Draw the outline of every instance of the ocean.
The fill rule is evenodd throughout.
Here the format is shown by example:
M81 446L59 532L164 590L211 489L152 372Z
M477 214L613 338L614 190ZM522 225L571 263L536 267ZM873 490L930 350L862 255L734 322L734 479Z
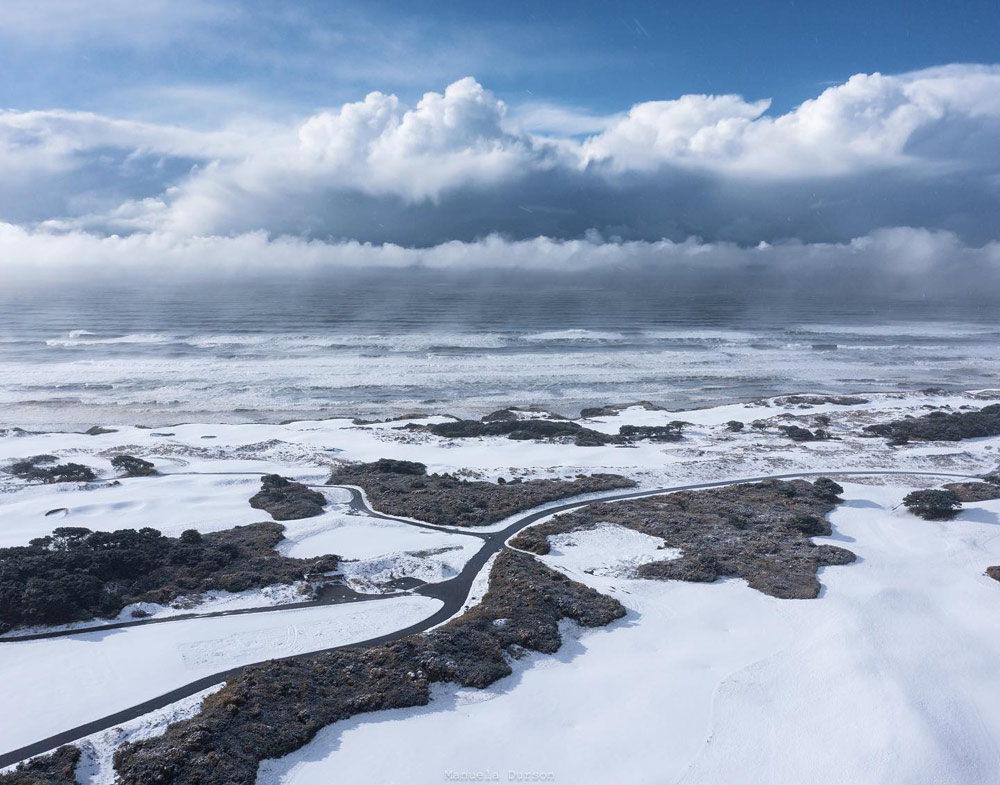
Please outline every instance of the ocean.
M785 296L738 288L706 294L656 277L562 276L410 270L295 279L221 279L186 285L119 286L111 282L12 289L0 293L0 426L34 429L80 429L108 423L159 425L188 421L272 421L340 416L385 417L418 411L473 416L511 405L537 405L572 416L585 406L644 399L680 409L796 392L849 392L1000 387L1000 315L996 303L863 293L797 292Z

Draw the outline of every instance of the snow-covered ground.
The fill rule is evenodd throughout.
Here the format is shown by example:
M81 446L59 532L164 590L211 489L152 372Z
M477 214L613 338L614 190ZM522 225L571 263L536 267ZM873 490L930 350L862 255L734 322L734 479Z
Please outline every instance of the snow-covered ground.
M33 641L0 643L0 692L10 710L0 715L0 748L7 751L143 702L194 681L237 666L362 641L414 624L442 607L440 601L420 596L404 596L356 603L273 612L176 621Z
M567 641L556 656L533 655L515 663L515 674L484 691L439 686L429 707L366 714L325 729L310 745L280 760L263 763L258 785L321 785L339 779L420 785L483 773L509 782L509 772L538 775L538 781L585 783L730 783L774 785L808 782L844 784L988 783L1000 769L1000 669L1000 585L982 574L986 566L1000 563L1000 501L971 505L953 522L926 522L895 508L910 486L848 484L845 503L832 514L834 537L822 538L855 551L858 562L822 571L823 593L817 600L787 601L764 596L736 579L708 585L628 579L637 561L661 555L655 540L605 527L565 536L546 562L623 601L628 617L606 628L583 632L567 624Z
M998 390L962 394L884 393L863 396L869 403L844 406L828 403L814 405L772 400L677 412L632 407L615 416L580 421L587 427L615 434L622 425L662 425L677 419L691 423L681 443L640 443L634 446L577 447L571 443L509 440L503 437L476 439L445 439L403 428L409 422L421 424L443 421L442 416L358 426L346 419L295 422L283 425L260 424L226 425L188 424L153 430L124 426L102 435L58 433L34 434L12 431L0 438L0 462L46 453L95 467L107 479L114 477L109 457L123 452L152 460L162 472L245 472L252 481L256 473L277 472L305 481L322 482L336 460L371 461L383 457L421 461L433 472L450 471L469 477L572 477L581 472L608 471L626 474L648 487L771 473L845 468L908 468L916 470L980 471L995 467L1000 458L994 439L888 447L883 439L861 436L863 425L929 412L934 408L981 407L1000 398ZM810 428L824 427L835 439L797 444L778 432L775 426L792 424ZM740 433L728 432L724 423L735 419L747 424ZM0 475L0 487L18 487L18 483ZM767 426L762 432L749 425L759 419ZM817 416L830 417L830 423L818 423Z
M454 577L482 545L482 540L476 537L414 527L406 524L364 516L332 513L298 522L288 540L279 545L279 551L291 557L304 558L333 553L342 556L340 568L347 583L356 590L365 593L380 593L393 579L412 578L429 583L442 581Z
M656 539L611 526L558 538L547 562L625 603L629 616L607 628L584 632L567 625L567 643L555 657L530 656L515 663L515 675L484 691L438 687L430 707L361 716L326 730L307 748L263 767L260 783L325 783L335 779L414 783L447 781L449 773L536 773L564 782L827 783L981 782L1000 767L1000 715L990 702L1000 686L994 665L1000 652L1000 585L981 575L986 566L1000 563L1000 501L969 505L955 523L927 523L894 508L910 487L935 485L943 478L887 478L884 485L847 485L849 502L833 513L835 541L859 554L857 564L824 570L819 600L781 601L754 592L737 580L703 585L635 580L631 572L642 562L671 556ZM683 442L594 447L498 438L445 440L394 422L358 426L345 419L270 425L179 425L150 430L126 426L101 435L0 431L0 469L12 460L46 453L96 468L99 483L31 486L0 472L0 546L19 545L63 525L105 530L151 526L173 536L190 527L205 532L270 519L248 505L264 472L321 484L337 460L413 459L466 478L563 477L598 471L622 473L648 488L784 473L870 469L982 474L998 467L1000 438L889 447L884 439L862 437L862 426L941 408L981 407L1000 397L995 393L864 395L870 402L845 406L770 400L679 413L635 407L580 423L611 434L623 426L688 421ZM26 744L239 664L347 643L408 626L441 607L435 599L401 595L374 602L165 623L30 642L0 642L0 689L11 710L0 721L0 751ZM345 491L330 488L324 515L288 523L279 551L294 558L339 553L346 579L361 591L383 591L394 578L441 581L455 574L482 544L477 537L352 514ZM205 597L197 612L288 602L291 594L273 587L261 592ZM153 460L162 476L115 481L109 458L125 453ZM776 429L791 424L830 431L831 441L793 443ZM485 571L476 579L471 605L486 591ZM105 764L87 775L102 785L108 776ZM747 423L740 433L726 430L729 419ZM153 608L158 615L182 612L176 608Z

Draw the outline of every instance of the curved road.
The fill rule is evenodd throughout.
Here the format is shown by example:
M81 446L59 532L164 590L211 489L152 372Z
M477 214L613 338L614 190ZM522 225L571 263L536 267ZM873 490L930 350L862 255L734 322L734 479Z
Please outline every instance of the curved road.
M476 534L484 539L483 547L470 559L458 575L446 581L422 586L414 592L443 601L442 607L432 615L410 626L375 638L311 652L315 654L344 648L379 645L426 631L447 621L462 611L471 591L473 583L489 559L503 548L508 539L526 527L553 515L592 504L628 500L682 491L703 489L775 479L789 479L824 476L875 476L879 475L947 477L969 479L975 475L951 473L891 470L847 470L833 472L827 471L801 472L688 484L672 487L634 491L593 498L580 499L529 511L504 528L490 533L460 531L464 534ZM142 703L0 755L0 768L5 768L23 760L150 713L236 676L248 666L241 666L202 678ZM370 509L358 488L346 487L352 494L351 507L372 516L437 530L445 528L388 516ZM275 612L305 605L325 604L322 600L309 603L249 609L202 615L207 618L234 613ZM98 628L70 631L78 634L103 629L133 626L135 622L124 622ZM68 634L60 632L30 637L49 637ZM171 618L137 623L167 622Z

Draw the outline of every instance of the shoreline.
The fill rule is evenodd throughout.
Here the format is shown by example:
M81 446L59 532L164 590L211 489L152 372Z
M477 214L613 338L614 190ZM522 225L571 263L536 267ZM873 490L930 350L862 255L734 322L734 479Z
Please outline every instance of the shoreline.
M496 411L508 409L545 412L570 421L586 420L580 413L590 407L618 407L648 402L668 414L681 414L739 405L750 406L780 398L876 396L902 397L934 393L980 397L976 394L995 393L992 398L984 397L980 400L1000 400L1000 386L995 388L943 384L933 387L911 387L892 390L854 389L849 391L809 388L747 398L726 396L694 405L676 408L663 400L648 399L624 401L605 399L583 401L576 413L538 403L515 402L497 406L466 408L460 403L450 411L425 410L400 404L397 408L385 407L375 411L346 410L342 412L328 413L317 410L302 412L301 416L287 417L289 410L272 410L273 418L255 416L266 414L266 410L246 411L247 417L241 417L241 410L201 412L216 417L196 418L171 421L81 420L65 427L23 427L3 414L4 406L0 406L0 439L12 430L32 435L64 434L69 435L86 435L89 428L132 428L151 430L199 425L286 426L306 422L322 422L365 419L373 423L442 417L458 419L478 419ZM92 407L113 412L123 410L107 407Z

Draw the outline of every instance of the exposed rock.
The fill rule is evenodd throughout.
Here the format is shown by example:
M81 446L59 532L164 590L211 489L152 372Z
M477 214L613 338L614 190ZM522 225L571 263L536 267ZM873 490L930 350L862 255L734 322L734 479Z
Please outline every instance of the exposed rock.
M726 423L726 430L733 432L741 432L744 428L744 422L736 420L731 420Z
M986 573L987 575L995 580L1000 581L1000 566L992 566L987 568Z
M102 426L96 425L83 432L87 435L93 436L106 434L113 433L117 432L117 429L110 429Z
M560 648L559 620L567 618L587 627L603 626L625 614L621 604L546 567L528 555L502 550L492 568L489 589L481 603L458 618L430 632L380 646L342 649L249 666L227 681L226 687L206 698L198 716L171 726L163 736L124 746L114 754L119 785L250 785L255 782L260 760L282 757L308 743L323 726L366 712L428 704L432 682L452 682L481 689L512 673L507 657L525 649L552 654Z
M803 480L784 482L775 480L605 504L594 504L522 531L513 541L514 546L540 554L549 552L548 536L596 527L608 521L663 540L665 546L682 550L680 559L644 564L638 568L638 577L710 582L722 577L744 577L752 588L779 598L816 598L820 587L815 575L821 566L852 563L855 554L835 546L815 544L808 538L832 532L824 516L833 509L843 488L825 477L812 484Z
M962 502L966 503L1000 499L1000 486L986 482L979 483L973 482L966 482L964 483L952 483L944 485L943 489L953 492L958 498Z
M77 781L75 772L82 753L78 747L70 745L64 745L50 754L37 757L28 762L20 764L13 770L6 773L0 773L0 785L76 785Z
M256 509L263 509L278 521L302 519L322 515L327 499L321 492L311 489L304 485L272 473L261 478L262 489L249 500L250 506Z
M129 455L119 455L111 458L111 466L120 472L126 477L139 477L155 475L157 471L154 464L149 461Z
M332 485L354 485L362 488L373 506L383 513L449 526L481 526L490 524L544 503L575 495L635 486L634 482L618 475L603 474L580 476L573 480L538 479L521 482L506 482L466 481L449 474L425 475L426 467L417 463L382 459L373 463L361 464L346 464L334 470L327 482ZM421 468L408 471L399 471L401 465Z

